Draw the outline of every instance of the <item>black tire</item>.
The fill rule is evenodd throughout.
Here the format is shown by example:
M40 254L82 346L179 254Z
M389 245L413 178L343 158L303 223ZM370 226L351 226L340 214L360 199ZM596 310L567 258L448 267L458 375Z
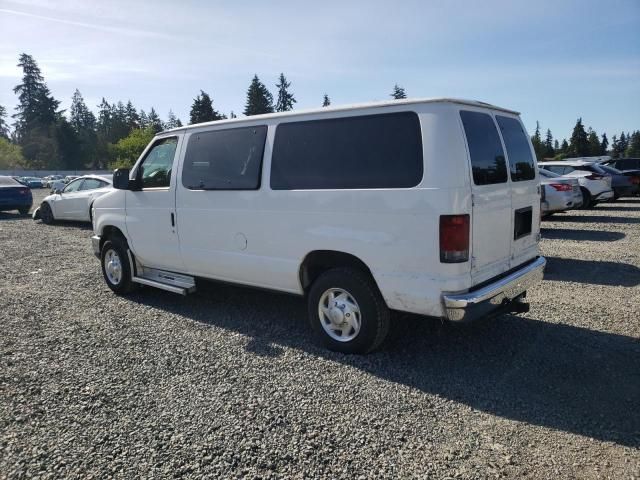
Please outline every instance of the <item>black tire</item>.
M379 347L386 337L389 327L390 312L376 285L369 275L359 270L351 268L335 268L327 271L320 275L312 285L308 295L308 315L310 324L316 336L325 347L331 350L351 354L362 354L370 352ZM353 327L350 331L356 335L349 340L339 341L333 338L323 327L320 315L320 301L328 298L323 295L333 289L339 289L347 293L355 302L358 307L358 314L360 322L359 333ZM345 315L344 321L349 314L344 312L344 302L341 311ZM329 316L324 316L325 323L329 323ZM337 336L337 331L332 332Z
M29 213L30 207L20 207L18 210L21 215L27 215Z
M584 209L592 208L595 205L592 200L590 192L585 188L580 186L583 197L583 203L581 208Z
M104 242L102 247L100 256L102 273L106 283L111 290L117 294L122 295L128 294L137 289L137 284L132 281L132 274L128 256L128 246L125 240L119 236L113 236ZM112 260L115 253L119 263L119 268L120 272L119 279L114 279L114 269L110 270L110 274L108 274L106 265L109 261L105 259L109 256Z
M40 217L43 223L47 224L51 224L55 222L55 219L52 210L50 206L47 202L43 202L40 207Z

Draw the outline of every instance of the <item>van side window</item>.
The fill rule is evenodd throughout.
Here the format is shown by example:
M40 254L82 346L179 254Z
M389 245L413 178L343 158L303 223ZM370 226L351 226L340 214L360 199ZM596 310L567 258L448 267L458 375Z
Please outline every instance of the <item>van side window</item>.
M470 111L461 111L460 114L463 124L471 158L473 180L476 185L503 183L507 181L507 171L504 153L495 124L491 116L485 113Z
M496 115L496 119L502 134L507 153L510 169L511 179L513 182L531 180L535 178L535 166L528 139L519 120L514 118Z
M423 160L421 130L417 114L413 112L395 113L283 123L277 126L273 150L270 183L273 190L310 189L404 188L414 187L421 182L423 174Z
M159 139L153 146L144 159L140 167L139 177L142 181L142 188L161 188L170 186L171 172L177 144L177 137Z
M261 168L267 131L267 126L253 126L247 127L193 133L189 139L184 162L182 177L182 183L186 188L194 190L254 190L260 187Z

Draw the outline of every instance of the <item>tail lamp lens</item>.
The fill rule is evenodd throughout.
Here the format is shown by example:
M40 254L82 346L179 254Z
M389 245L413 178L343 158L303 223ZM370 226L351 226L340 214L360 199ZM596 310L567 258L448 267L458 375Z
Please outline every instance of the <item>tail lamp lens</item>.
M569 184L555 184L555 183L550 185L557 191L570 191L574 188Z
M441 215L439 227L440 253L440 261L443 263L459 263L468 261L469 257L470 229L470 218L468 214L462 215Z

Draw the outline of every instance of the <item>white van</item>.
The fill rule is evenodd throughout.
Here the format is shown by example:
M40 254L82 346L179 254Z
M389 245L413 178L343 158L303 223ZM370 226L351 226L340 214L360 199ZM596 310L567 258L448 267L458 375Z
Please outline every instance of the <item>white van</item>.
M114 190L94 202L92 247L101 261L105 281L114 292L124 295L140 283L183 294L195 290L197 276L307 296L310 325L328 348L348 353L367 352L379 346L388 331L391 309L461 322L501 312L529 310L523 299L528 287L542 278L545 261L539 254L540 184L531 144L517 112L478 102L448 99L394 101L365 105L263 115L193 125L157 134L131 170L117 170L114 175Z

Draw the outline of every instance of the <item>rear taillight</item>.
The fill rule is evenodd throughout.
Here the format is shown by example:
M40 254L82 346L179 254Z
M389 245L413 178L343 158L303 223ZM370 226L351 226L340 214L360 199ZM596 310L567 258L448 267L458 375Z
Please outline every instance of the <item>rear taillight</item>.
M574 188L569 184L559 184L553 183L549 185L554 188L557 191L570 191Z
M469 257L469 246L470 240L469 236L470 228L470 218L468 214L462 215L440 215L439 233L440 245L440 261L444 263L459 263L468 261Z
M24 195L28 194L29 193L29 189L25 188L20 188L19 190L19 194Z
M640 177L631 177L631 183L636 185L640 185Z

